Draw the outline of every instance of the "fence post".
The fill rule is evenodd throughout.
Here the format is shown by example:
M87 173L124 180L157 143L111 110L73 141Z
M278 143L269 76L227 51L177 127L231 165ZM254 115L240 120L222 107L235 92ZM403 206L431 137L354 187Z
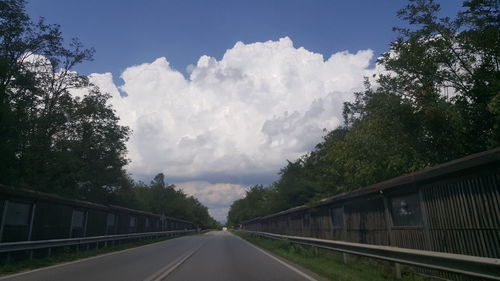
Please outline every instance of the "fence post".
M422 218L423 225L424 229L424 233L426 246L426 250L432 251L432 246L430 234L428 218L426 207L424 200L423 192L421 188L419 188L418 191L419 200Z
M8 205L9 201L7 200L5 200L4 203L2 215L2 219L0 223L0 242L2 242L3 236L3 232L5 223L6 215L8 209Z
M346 253L342 253L343 259L343 263L346 264L348 263L348 254Z
M330 208L328 208L328 220L330 229L330 233L328 234L330 234L329 239L334 239L334 227L332 217L332 209Z
M35 217L36 206L36 202L34 202L32 206L30 220L29 230L28 235L28 241L30 241L32 237L33 226Z
M84 220L83 233L83 237L86 237L87 235L87 228L88 216L89 212L87 209L84 213Z
M398 279L402 279L401 268L401 264L399 263L394 263L395 278L396 277Z
M382 197L384 205L384 214L386 222L387 238L388 245L392 245L393 240L392 235L392 225L393 225L391 213L390 214L389 200L383 193L381 190L380 192L382 195Z

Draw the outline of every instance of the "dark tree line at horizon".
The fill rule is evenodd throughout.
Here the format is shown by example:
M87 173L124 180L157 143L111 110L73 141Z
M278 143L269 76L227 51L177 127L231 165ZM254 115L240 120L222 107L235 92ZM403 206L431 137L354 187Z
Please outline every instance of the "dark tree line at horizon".
M270 186L255 185L248 190L245 198L234 202L229 211L228 225L236 225L244 221L315 201L330 196L362 187L471 154L498 147L500 143L500 5L497 0L472 0L463 2L463 8L455 18L439 17L440 5L434 0L410 0L408 5L396 15L407 23L407 27L393 29L399 34L389 50L378 59L378 63L385 67L386 73L376 77L376 85L371 85L367 78L364 92L354 93L356 100L344 104L344 124L328 133L313 151L288 164L279 172L280 178Z
M131 132L129 128L119 124L119 118L108 102L110 95L89 82L88 77L79 74L73 70L76 65L92 59L94 49L84 47L78 39L72 39L68 44L64 40L59 25L47 24L43 18L35 22L26 14L24 0L0 0L0 184L57 194L68 198L86 200L98 203L119 205L167 215L207 226L216 226L216 222L208 213L208 209L196 199L166 183L164 174L158 174L149 185L135 183L123 168L129 161L126 157L126 143ZM73 89L86 92L81 97L70 94Z

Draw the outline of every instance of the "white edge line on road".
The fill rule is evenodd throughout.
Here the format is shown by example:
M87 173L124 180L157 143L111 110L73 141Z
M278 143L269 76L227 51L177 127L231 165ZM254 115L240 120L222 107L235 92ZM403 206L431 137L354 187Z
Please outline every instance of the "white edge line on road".
M310 281L318 281L318 280L310 276L298 269L287 263L276 257L264 250L254 245L248 241L238 236L231 233L231 234L245 242L251 246L256 249L273 259L280 263L289 269L293 271Z
M87 261L104 257L122 253L138 249L152 246L158 243L170 241L174 239L180 239L178 238L188 237L186 236L182 236L176 238L170 239L149 244L117 251L91 257L80 259L73 261L57 264L50 266L35 269L21 272L10 275L2 276L1 275L0 280L6 280L10 278L16 277L40 271L47 270L60 267Z

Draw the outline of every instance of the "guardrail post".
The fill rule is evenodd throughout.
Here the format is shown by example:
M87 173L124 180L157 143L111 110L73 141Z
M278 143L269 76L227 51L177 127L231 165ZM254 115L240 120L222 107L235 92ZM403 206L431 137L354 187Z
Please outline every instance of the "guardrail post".
M348 263L348 254L346 253L342 253L343 259L343 263L346 264Z
M398 279L402 279L401 268L401 264L399 263L394 263L395 278L396 277Z

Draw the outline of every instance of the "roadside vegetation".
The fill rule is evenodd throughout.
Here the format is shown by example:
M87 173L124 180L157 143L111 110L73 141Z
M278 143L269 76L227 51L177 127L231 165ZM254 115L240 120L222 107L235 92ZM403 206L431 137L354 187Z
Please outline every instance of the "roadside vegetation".
M500 146L500 23L498 19L500 4L495 0L470 0L463 2L461 11L453 18L440 16L440 7L437 0L410 0L407 6L400 10L397 15L405 24L394 29L398 38L391 43L390 50L377 59L377 63L383 71L373 77L366 77L365 90L354 94L354 101L345 103L343 111L344 124L326 134L323 140L311 152L288 164L281 169L279 179L269 186L255 185L248 190L245 198L234 202L229 211L228 225L237 225L241 222L319 200L323 198L346 192L468 155Z
M65 42L59 25L47 23L43 18L32 20L25 11L26 2L22 0L0 0L0 184L30 189L59 195L67 198L85 200L97 203L117 205L166 215L209 227L218 227L218 223L209 215L207 208L196 199L187 195L181 190L166 182L164 174L158 173L149 184L134 181L124 168L128 162L126 144L131 132L128 127L120 125L119 118L108 101L111 97L89 81L88 77L73 70L75 66L92 59L95 49L85 47L77 38Z
M337 281L388 281L392 280L415 281L429 281L434 279L425 278L412 273L406 272L402 274L402 279L397 279L389 264L384 262L369 262L366 260L356 259L350 255L351 261L346 264L343 263L342 255L328 251L315 248L298 245L285 240L277 240L258 237L235 231L233 233L253 244L272 253L284 258L309 270L327 279Z

